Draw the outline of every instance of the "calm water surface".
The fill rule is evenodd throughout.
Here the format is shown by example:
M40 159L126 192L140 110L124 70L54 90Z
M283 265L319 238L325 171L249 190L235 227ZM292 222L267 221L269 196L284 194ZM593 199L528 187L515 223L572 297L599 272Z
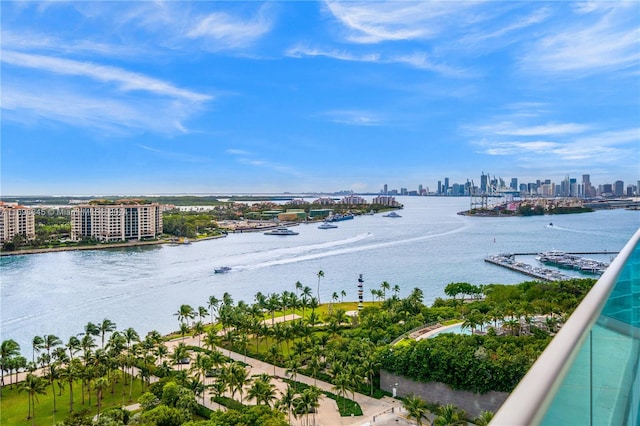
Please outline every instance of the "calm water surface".
M174 314L181 304L205 307L210 294L219 298L228 291L234 299L253 303L255 293L293 291L296 280L316 291L318 270L325 274L320 283L320 302L327 302L334 292L347 291L346 300L355 300L358 274L364 274L366 300L371 300L370 288L378 288L382 281L400 285L402 297L416 287L423 289L426 304L441 296L446 283L462 281L478 284L523 282L527 277L483 262L485 255L503 252L536 252L554 249L566 251L619 251L640 225L640 213L623 210L598 211L593 213L557 216L501 218L472 218L456 215L468 207L468 198L398 197L405 206L400 218L386 218L381 215L365 216L338 223L338 229L319 230L313 223L296 226L299 235L286 237L266 236L261 233L232 234L225 238L198 242L190 245L87 251L74 251L0 258L1 295L1 339L14 339L21 344L23 355L30 355L30 343L33 335L54 334L66 341L70 335L81 333L87 321L98 322L108 317L121 329L133 327L142 335L153 329L166 333L179 328ZM213 269L220 266L232 266L232 272L225 274L214 274ZM527 261L536 262L532 255Z

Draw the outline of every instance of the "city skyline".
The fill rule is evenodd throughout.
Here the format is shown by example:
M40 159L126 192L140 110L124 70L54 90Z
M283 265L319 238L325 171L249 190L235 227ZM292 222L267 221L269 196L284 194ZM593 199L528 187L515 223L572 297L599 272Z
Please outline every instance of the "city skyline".
M1 107L1 195L54 195L187 193L378 192L384 184L398 188L414 183L431 189L446 177L461 184L479 177L481 170L508 181L515 176L522 183L590 174L592 183L636 185L640 176L640 127L637 120L640 107L639 2L179 2L18 2L2 4Z

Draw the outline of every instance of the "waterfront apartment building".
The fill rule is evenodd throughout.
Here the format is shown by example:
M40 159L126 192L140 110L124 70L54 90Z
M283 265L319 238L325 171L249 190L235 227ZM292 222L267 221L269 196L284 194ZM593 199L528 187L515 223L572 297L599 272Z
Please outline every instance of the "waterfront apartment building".
M357 195L350 195L342 198L340 201L341 204L356 205L363 204L367 204L367 200L362 197Z
M87 238L92 238L102 242L111 242L155 238L162 233L162 206L156 203L148 204L100 204L80 205L73 208L71 212L71 239L77 241Z
M16 204L0 202L0 244L11 241L17 235L21 235L27 240L32 240L36 238L35 227L35 213L31 208Z
M398 201L397 203L394 196L379 196L375 197L372 201L373 204L377 204L387 206L391 206L395 207L399 205Z

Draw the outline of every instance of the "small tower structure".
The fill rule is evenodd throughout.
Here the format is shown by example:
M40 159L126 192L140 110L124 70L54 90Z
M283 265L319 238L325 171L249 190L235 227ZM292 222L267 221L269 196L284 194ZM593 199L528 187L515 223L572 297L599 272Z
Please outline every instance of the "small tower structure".
M363 308L363 292L364 292L363 288L364 282L362 274L359 274L358 285L357 284L358 290L358 311L361 311Z

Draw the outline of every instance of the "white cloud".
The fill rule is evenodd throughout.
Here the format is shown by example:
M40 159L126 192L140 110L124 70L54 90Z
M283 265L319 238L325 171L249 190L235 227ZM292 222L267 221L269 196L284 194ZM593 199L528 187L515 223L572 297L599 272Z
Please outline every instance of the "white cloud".
M344 61L369 62L381 62L380 54L371 54L357 55L344 50L312 48L301 44L299 44L288 49L285 53L285 55L290 57L299 58L306 56L321 56Z
M186 37L193 39L201 38L213 41L217 43L219 47L231 48L246 47L270 31L273 23L260 11L256 17L248 20L243 20L223 12L215 12L196 18L191 24L191 28L185 33Z
M151 152L160 157L173 162L205 163L209 161L209 159L204 157L194 155L171 151L154 148L146 145L137 144L138 147L146 151Z
M28 54L11 51L3 51L1 57L2 62L24 68L31 68L54 73L87 77L100 82L115 83L122 91L141 91L150 92L156 95L172 97L192 102L203 102L211 99L211 96L198 93L176 87L166 82L139 74L127 71L119 68L72 60L39 55Z
M3 120L9 120L29 125L42 120L48 120L64 123L73 127L81 127L104 133L121 134L128 133L132 130L147 130L160 133L185 133L182 121L189 117L192 111L175 102L154 99L135 102L110 96L94 96L80 93L73 89L58 87L52 88L45 85L31 83L26 85L3 85L2 98L2 106Z
M382 119L376 114L367 111L357 110L336 110L332 111L328 111L321 114L321 115L326 117L331 121L335 123L358 126L378 126L382 124Z
M455 19L464 20L464 12L467 8L474 7L477 2L399 2L395 1L383 2L361 2L327 1L326 5L331 14L343 24L349 32L347 38L350 42L361 43L377 43L383 41L426 39L436 36L447 27L449 19Z
M237 161L241 164L247 165L255 167L264 168L284 174L296 176L300 176L304 175L292 167L278 162L273 162L260 158L256 158L253 153L239 149L228 149L224 152L237 157Z
M638 2L616 2L614 6L608 3L605 9L598 7L590 7L583 9L580 21L572 24L571 20L561 28L548 35L537 40L521 59L521 65L525 69L564 73L579 72L598 72L636 67L640 61L640 28L637 24ZM584 15L589 12L593 14L600 13L598 16ZM596 18L594 22L587 18Z
M3 49L15 51L41 51L80 55L98 55L103 57L134 58L142 54L144 50L137 46L117 45L94 41L90 39L67 39L45 33L29 32L24 32L18 33L2 29L1 37ZM143 53L149 54L148 50Z

